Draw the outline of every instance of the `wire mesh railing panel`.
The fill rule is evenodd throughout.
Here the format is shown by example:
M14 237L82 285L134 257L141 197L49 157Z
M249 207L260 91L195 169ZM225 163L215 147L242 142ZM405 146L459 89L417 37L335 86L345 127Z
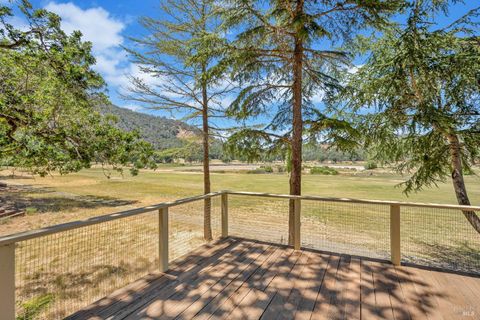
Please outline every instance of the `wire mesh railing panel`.
M254 196L229 195L229 235L239 237L265 241L280 244L288 244L289 205L289 199L270 198Z
M446 209L422 207L411 207L401 206L401 241L402 261L422 265L442 268L457 271L480 274L480 235L470 224L462 212L457 209Z
M194 249L206 243L204 236L204 208L205 204L204 199L190 203L184 204L169 208L169 261L172 261L182 256L187 254ZM210 203L212 239L218 239L221 235L221 197L214 197L209 199Z
M364 256L373 258L388 259L390 255L390 208L388 205L366 204L319 201L309 201L303 200L301 205L302 207L301 224L301 246L309 248L347 254Z
M17 319L59 319L69 315L87 306L97 300L143 276L154 270L158 264L158 213L152 212L57 233L19 242L16 246L16 293Z

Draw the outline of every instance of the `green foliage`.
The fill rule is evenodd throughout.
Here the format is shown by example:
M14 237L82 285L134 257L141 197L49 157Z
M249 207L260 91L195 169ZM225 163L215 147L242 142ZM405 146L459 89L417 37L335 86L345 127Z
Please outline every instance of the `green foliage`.
M177 159L183 159L188 162L198 162L202 161L203 157L202 146L196 140L191 142L186 142L184 147L165 149L156 153L156 159L161 162L166 163L171 163Z
M405 183L405 192L420 190L424 186L431 186L447 179L455 168L452 167L452 150L456 149L454 141L459 139L459 156L463 165L469 168L480 155L480 75L480 48L478 38L480 9L473 10L463 17L444 28L434 30L432 26L438 17L445 13L449 1L412 1L408 14L408 23L404 26L395 26L385 31L380 38L362 39L359 43L360 48L371 51L368 62L351 76L348 89L345 96L346 104L356 111L369 106L373 112L360 116L367 148L371 148L374 153L374 160L390 163L400 172L411 174L409 179Z
M45 309L53 302L54 298L53 294L45 294L33 298L25 302L21 305L22 310L20 315L17 316L17 320L35 320L41 313Z
M369 161L365 164L364 168L367 170L371 170L379 168L378 167L377 163L373 161Z
M303 159L306 161L320 161L318 162L330 161L334 163L345 161L361 161L365 159L365 154L362 150L355 148L349 151L343 151L333 146L322 145L309 143L309 144L304 145L302 152L303 152Z
M404 4L404 0L384 1L276 1L229 0L224 2L222 14L224 25L234 40L231 44L227 62L232 65L234 80L239 82L242 87L226 112L238 122L267 115L268 123L252 128L241 128L229 137L228 143L232 145L231 150L243 155L249 160L256 159L267 152L284 156L293 143L297 151L301 149L299 137L303 135L296 134L297 139L293 142L293 131L306 131L312 140L334 141L343 146L356 143L350 137L355 131L343 117L328 110L320 110L315 99L320 91L325 103L342 88L342 75L350 68L351 57L347 52L336 50L338 42L349 41L351 35L362 27L377 27L384 26L389 15L398 11ZM303 118L295 122L293 115L299 104L301 111L296 113L296 118ZM292 158L298 159L299 154Z
M109 104L110 105L103 105L98 107L98 112L104 115L112 115L117 119L115 126L120 129L129 132L138 131L141 138L151 144L155 150L160 150L183 147L187 144L186 137L201 137L201 130L184 122L147 114L136 112Z
M100 75L91 69L95 61L91 53L91 43L81 41L81 32L74 32L69 36L60 29L60 17L44 10L33 10L27 0L19 3L19 8L30 25L35 27L26 31L17 29L7 22L6 17L12 15L12 9L4 7L0 12L0 158L11 165L29 168L33 173L44 175L55 170L63 174L89 167L93 161L113 167L121 172L123 166L131 164L131 171L134 175L140 168L154 165L151 161L152 150L148 144L140 140L137 132L124 132L114 127L113 119L100 116L95 110L94 106L107 102L104 92L104 82Z
M470 176L475 175L475 171L471 168L467 168L469 167L463 169L463 175L466 176Z
M261 130L246 128L245 129L239 130L233 133L228 139L228 141L225 146L225 151L233 157L237 157L246 161L251 162L261 160L276 155L285 153L285 145L283 141L274 139L271 135Z
M327 166L324 166L320 167L314 167L310 169L310 173L312 174L327 175L338 175L338 171L335 169Z
M274 172L272 166L268 166L269 165L265 166L262 166L262 167L266 173L272 173Z
M206 154L205 162L210 158L209 145L212 141L211 137L217 128L211 125L211 119L222 117L224 113L222 99L235 87L223 77L228 66L220 62L223 52L224 41L223 34L219 29L220 20L217 14L216 2L211 0L166 0L161 3L161 18L144 17L139 21L147 31L147 35L142 38L131 38L135 46L126 50L131 54L132 62L139 66L141 71L157 81L147 82L141 77L131 77L130 93L124 97L151 109L167 111L185 121L194 121L201 120L201 134L206 138L203 142L203 148L200 155ZM169 146L185 150L188 145ZM195 158L193 154L188 154L189 159L193 161L200 160Z

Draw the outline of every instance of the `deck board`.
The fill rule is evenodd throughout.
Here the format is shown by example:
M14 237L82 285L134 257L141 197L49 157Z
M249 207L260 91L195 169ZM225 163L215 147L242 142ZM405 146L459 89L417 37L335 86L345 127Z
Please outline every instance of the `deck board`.
M252 246L253 242L242 242L236 247L227 251L207 268L201 270L195 274L190 274L190 277L181 282L158 291L151 292L142 298L139 305L127 306L122 312L119 319L146 319L159 318L169 311L170 306L176 302L169 299L178 293L183 294L188 294L193 290L197 290L198 286L210 282L222 272L222 269L234 263L236 259L242 258Z
M169 271L147 276L117 291L69 317L67 319L255 319L454 319L480 319L480 278L406 266L395 267L389 263L365 258L308 250L295 251L288 247L246 239L229 238L198 248L189 255L172 263Z

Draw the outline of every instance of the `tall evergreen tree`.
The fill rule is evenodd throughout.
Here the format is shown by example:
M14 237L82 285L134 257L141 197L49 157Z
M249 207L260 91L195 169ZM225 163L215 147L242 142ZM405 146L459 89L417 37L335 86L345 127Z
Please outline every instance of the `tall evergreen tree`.
M302 148L306 119L311 123L325 121L325 116L317 109L312 101L314 96L322 93L326 98L342 88L337 73L346 71L349 65L349 58L347 53L332 49L335 42L347 41L361 27L385 25L387 16L397 11L404 2L399 0L384 1L380 0L364 1L336 0L276 0L264 1L242 0L227 0L224 14L226 27L236 34L231 48L232 58L235 62L234 76L244 87L228 111L240 120L267 114L272 116L272 121L262 129L243 129L230 137L231 143L236 144L235 149L240 149L253 157L256 150L268 145L275 149L286 149L291 156L290 195L301 195ZM294 208L291 200L289 219L289 244L293 242L293 230ZM316 126L317 130L323 126Z
M399 172L412 174L405 184L405 192L417 191L426 186L432 186L450 176L458 202L462 205L471 205L463 176L480 156L480 49L478 45L480 20L480 8L472 10L460 19L443 28L434 29L436 18L447 13L451 1L416 0L411 2L406 25L391 28L378 39L366 39L363 48L371 52L367 63L351 78L345 98L348 105L357 111L369 106L372 112L362 116L367 142L376 152L376 159L392 163ZM472 211L463 211L470 224L480 233L480 218Z
M145 81L140 77L133 77L130 92L126 98L140 103L148 108L168 111L177 116L187 120L193 120L200 119L203 136L203 156L204 194L210 193L211 189L209 163L209 150L210 140L215 129L209 119L223 116L222 98L234 88L224 77L225 65L219 62L223 48L224 40L219 29L220 23L213 0L166 0L161 5L162 16L160 20L149 17L141 18L141 22L149 34L144 38L135 38L131 40L142 50L132 49L127 50L132 56L133 62L140 66L141 72L158 80L153 84ZM204 207L205 239L212 240L211 221L211 200L206 198Z

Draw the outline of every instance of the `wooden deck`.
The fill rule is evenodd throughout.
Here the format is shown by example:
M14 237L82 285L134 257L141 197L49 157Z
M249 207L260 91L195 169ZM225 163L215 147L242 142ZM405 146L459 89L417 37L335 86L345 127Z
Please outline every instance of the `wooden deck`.
M480 278L411 267L393 267L390 263L361 258L306 250L295 251L288 247L248 240L229 238L213 244L204 246L172 265L167 273L148 276L122 289L69 317L68 319L446 319L480 319Z

